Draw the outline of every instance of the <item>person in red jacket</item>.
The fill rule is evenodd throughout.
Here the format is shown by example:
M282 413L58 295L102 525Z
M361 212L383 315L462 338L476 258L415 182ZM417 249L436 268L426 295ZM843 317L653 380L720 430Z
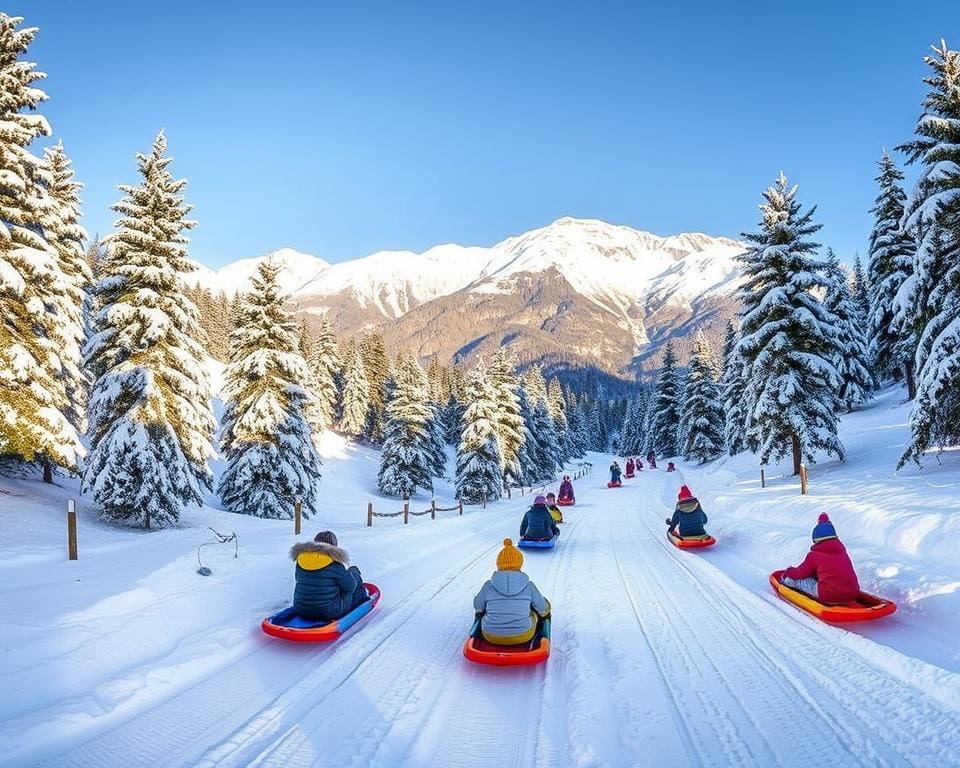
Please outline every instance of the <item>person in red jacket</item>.
M822 603L841 603L854 600L858 597L860 590L859 582L848 554L844 546L838 538L834 527L827 514L821 513L812 534L813 544L808 554L800 565L785 569L780 581L787 586L817 597Z

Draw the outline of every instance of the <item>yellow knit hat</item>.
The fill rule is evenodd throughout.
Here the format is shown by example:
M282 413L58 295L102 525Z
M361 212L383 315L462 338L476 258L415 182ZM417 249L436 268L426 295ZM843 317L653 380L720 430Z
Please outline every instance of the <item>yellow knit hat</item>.
M498 554L496 563L498 570L510 570L517 571L521 570L523 563L523 555L521 551L514 546L510 537L503 540L504 547Z

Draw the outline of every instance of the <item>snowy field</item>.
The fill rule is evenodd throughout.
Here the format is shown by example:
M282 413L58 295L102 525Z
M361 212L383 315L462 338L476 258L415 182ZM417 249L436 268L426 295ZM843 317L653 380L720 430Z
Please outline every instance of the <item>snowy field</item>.
M207 508L189 515L179 529L145 533L100 524L82 499L79 504L80 560L67 562L64 508L77 489L71 480L51 489L35 481L0 478L0 611L0 765L9 766L457 766L947 766L960 764L960 455L929 458L925 470L892 471L908 435L899 393L888 390L868 409L845 419L842 434L849 461L818 464L810 473L811 494L801 498L797 481L769 467L767 489L760 489L757 464L749 455L671 474L647 470L615 491L605 487L608 456L590 455L597 469L577 485L577 506L568 509L559 548L526 554L526 569L554 606L553 655L541 668L507 670L476 667L462 659L461 645L472 618L471 598L491 572L502 538L516 535L524 502L517 500L402 523L394 518L365 527L366 501L391 512L401 506L375 494L377 454L326 436L322 519L304 522L303 540L328 526L384 596L372 617L332 646L295 646L265 637L258 628L262 617L288 604L293 589L292 522L251 519ZM799 562L809 547L811 527L820 511L828 511L850 551L864 587L898 601L898 613L874 624L844 630L823 624L774 597L765 578L772 569ZM666 543L663 523L683 481L702 498L718 546L702 553L680 552ZM203 557L213 576L197 576L197 545L210 539L206 527L239 534L239 558L230 545L205 547ZM453 489L441 483L437 502L448 505Z

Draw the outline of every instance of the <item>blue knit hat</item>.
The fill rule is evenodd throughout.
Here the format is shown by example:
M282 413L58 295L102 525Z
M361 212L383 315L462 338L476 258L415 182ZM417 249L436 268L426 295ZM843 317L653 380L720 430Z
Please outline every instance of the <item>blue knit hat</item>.
M818 524L813 528L812 537L814 544L832 538L837 538L837 534L833 524L826 513L821 513L818 518Z

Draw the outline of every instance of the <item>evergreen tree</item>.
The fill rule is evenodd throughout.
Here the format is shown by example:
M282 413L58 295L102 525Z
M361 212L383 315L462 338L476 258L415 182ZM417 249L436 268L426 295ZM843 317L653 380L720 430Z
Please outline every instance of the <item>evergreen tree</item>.
M821 228L812 221L814 209L801 214L795 186L791 188L782 172L774 185L765 191L759 232L743 234L751 246L739 258L744 267L745 282L741 290L740 337L738 348L744 362L746 383L745 400L751 405L750 432L758 447L762 463L792 453L795 474L799 473L803 457L812 462L817 449L843 457L843 448L837 436L836 393L841 383L833 361L837 352L837 320L815 295L830 289L823 265L815 256L818 245L806 239Z
M503 462L497 430L498 394L493 384L489 382L486 367L481 360L468 378L464 395L467 406L463 416L462 436L458 448L456 474L455 480L457 497L467 503L477 503L487 500L499 499L503 489Z
M568 431L568 423L566 413L566 404L562 388L557 378L552 378L547 389L547 399L550 415L553 421L554 431L556 435L556 453L558 457L560 467L570 454L567 435Z
M82 289L73 268L73 239L84 236L78 226L77 189L67 163L54 168L28 150L34 139L51 134L45 117L33 113L48 96L35 84L46 77L32 63L22 60L38 29L20 28L23 18L0 14L0 166L2 173L0 188L0 401L0 452L26 461L43 460L46 479L52 481L52 463L73 471L83 450L75 427L82 425L82 376L77 365L78 319L82 321ZM71 402L73 392L80 400Z
M355 346L352 359L348 359L344 374L342 412L340 427L341 431L351 436L359 436L363 434L367 421L367 416L370 409L369 397L370 389L366 376L362 353L360 347Z
M517 461L520 473L520 485L531 485L540 479L540 466L542 462L542 457L539 452L539 446L534 436L533 409L525 385L518 389L518 400L520 411L524 424L524 438L519 452Z
M924 81L929 88L916 129L916 138L902 147L908 153L908 162L921 164L920 176L905 212L904 229L919 234L912 274L901 287L897 301L905 308L904 315L918 338L915 357L917 392L910 418L912 440L900 461L901 465L910 460L918 461L931 446L940 449L960 443L960 329L960 51L951 50L942 41L925 60L931 72Z
M745 402L746 384L744 362L738 348L738 336L732 322L728 320L724 345L723 368L721 382L721 395L723 400L725 424L724 431L724 441L728 454L732 456L742 452L747 447L749 428L749 405Z
M895 301L901 287L912 274L915 245L914 238L900 227L907 197L901 186L904 177L885 150L879 163L880 172L876 179L879 190L872 213L875 221L870 237L868 269L870 292L870 309L868 319L868 336L871 340L870 356L878 378L898 377L901 369L907 382L910 398L914 398L913 356L915 340L911 332L896 321Z
M652 408L651 435L652 449L660 456L666 457L678 455L682 407L682 379L679 371L672 341L666 344L663 355Z
M856 310L856 321L862 335L866 335L867 324L870 311L870 293L869 286L859 254L858 252L854 257L849 287L850 297Z
M526 391L531 403L542 402L548 402L548 386L542 372L542 368L538 365L532 365L525 373L523 379L523 386Z
M368 384L368 411L365 422L364 435L374 443L379 443L383 440L386 412L386 404L389 399L393 373L386 350L382 332L370 332L364 336L360 344L365 374Z
M825 307L836 317L837 347L833 362L840 378L840 385L837 395L838 404L846 412L850 412L867 401L874 386L867 349L867 341L864 335L864 326L860 314L847 283L847 277L831 248L828 252L827 271L829 285L824 300Z
M340 364L337 341L329 322L325 318L321 323L319 331L313 341L313 345L307 361L311 377L311 387L315 396L320 419L325 427L334 423L337 398L336 377Z
M724 450L724 431L725 421L713 352L702 330L698 330L695 336L685 391L682 419L685 435L683 451L686 460L704 463L720 456Z
M309 370L300 348L298 327L285 308L288 298L276 283L280 265L269 260L260 263L256 274L252 277L250 293L240 297L235 328L230 337L230 359L225 370L223 393L225 404L220 441L221 454L227 462L227 467L220 479L218 492L226 509L233 512L273 519L292 518L296 500L301 499L304 517L308 517L318 510L321 461L315 448L308 416L312 394L308 386Z
M435 465L435 459L432 453L433 436L431 432L432 408L427 402L428 386L422 370L416 361L410 356L401 356L397 363L395 385L387 410L387 418L378 481L379 489L388 495L409 497L419 488L432 491L432 471Z
M620 448L622 455L627 456L643 455L645 442L644 417L646 406L645 390L641 389L633 399L629 401L621 431Z
M496 395L496 417L497 431L503 464L503 483L513 482L522 482L521 471L516 463L523 440L523 421L520 411L518 397L519 382L515 373L513 364L504 348L500 348L494 356L487 371L488 376Z
M108 240L107 254L96 290L99 309L92 318L93 331L85 357L96 378L90 398L90 458L84 472L84 488L91 490L103 517L145 525L176 523L185 505L202 503L201 488L211 488L211 473L207 461L212 454L211 437L214 425L209 385L198 312L186 295L182 274L193 269L184 232L196 224L186 218L192 208L182 200L186 180L175 180L170 173L165 139L161 131L150 153L136 155L142 180L139 186L121 185L124 198L112 208L119 214L117 229Z
M447 443L453 445L457 445L460 440L462 428L462 419L465 408L452 392L447 401L441 410L440 418L444 438Z
M537 469L537 480L547 480L553 477L556 472L562 468L564 459L560 446L560 439L555 430L555 421L546 403L541 401L533 405L531 416L531 430L536 447Z
M451 394L450 375L449 370L440 364L436 354L432 359L427 372L427 377L429 384L429 394L431 402L437 405L441 405L447 402Z
M568 417L567 447L568 451L568 458L579 458L583 457L588 449L588 442L586 431L585 421L582 410L575 402L572 408L568 403L567 413Z

